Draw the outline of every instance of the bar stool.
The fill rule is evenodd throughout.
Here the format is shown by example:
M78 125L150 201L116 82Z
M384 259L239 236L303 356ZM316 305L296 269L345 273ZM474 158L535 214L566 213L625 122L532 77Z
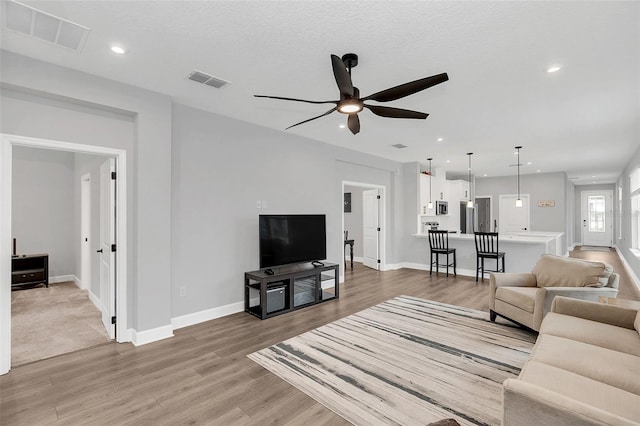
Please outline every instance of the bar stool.
M448 241L448 231L442 230L429 230L428 233L430 248L430 277L432 274L434 263L436 267L436 273L439 273L439 266L446 266L446 276L449 277L449 267L453 267L454 276L457 276L456 269L456 248L449 248ZM439 255L446 255L446 264L439 264ZM449 263L449 255L453 254L453 262ZM434 260L434 253L435 255L435 263Z
M505 272L505 253L499 251L498 238L498 232L474 232L476 251L476 283L478 280L478 271L481 270L482 276L482 280L484 280L485 269L484 264L485 259L496 259L496 270L487 270L490 272ZM499 267L499 261L502 260L502 268Z

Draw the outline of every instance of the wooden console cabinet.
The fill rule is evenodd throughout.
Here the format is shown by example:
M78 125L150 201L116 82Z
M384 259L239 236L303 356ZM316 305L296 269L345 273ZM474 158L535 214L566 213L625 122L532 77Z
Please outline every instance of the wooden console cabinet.
M322 266L315 266L310 263L305 263L272 268L274 275L267 274L264 269L245 273L245 311L259 318L264 319L334 299L339 298L339 264L326 263Z
M24 286L32 286L40 284L44 284L47 288L49 284L48 275L48 254L36 254L32 255L25 255L12 257L12 281L11 279L12 288Z

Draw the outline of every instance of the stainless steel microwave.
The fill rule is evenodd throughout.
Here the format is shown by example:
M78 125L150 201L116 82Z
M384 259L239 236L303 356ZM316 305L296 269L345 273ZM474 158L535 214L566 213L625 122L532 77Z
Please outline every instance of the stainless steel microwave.
M448 213L448 202L444 201L436 201L436 214L439 215L447 215Z

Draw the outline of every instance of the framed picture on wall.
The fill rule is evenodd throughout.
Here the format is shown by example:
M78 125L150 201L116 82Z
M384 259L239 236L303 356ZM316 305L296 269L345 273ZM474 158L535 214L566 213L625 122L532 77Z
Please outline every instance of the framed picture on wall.
M344 212L346 213L350 213L351 211L351 193L344 193Z

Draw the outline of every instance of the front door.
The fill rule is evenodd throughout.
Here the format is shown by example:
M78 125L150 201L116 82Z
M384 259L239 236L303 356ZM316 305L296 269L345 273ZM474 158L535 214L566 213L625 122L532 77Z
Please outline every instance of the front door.
M115 245L115 179L112 178L112 174L115 173L115 159L110 158L101 165L100 184L100 248L98 252L100 256L100 301L102 313L102 321L111 339L115 338L115 324L112 323L112 319L115 315L115 250L111 250Z
M379 191L376 189L363 191L363 264L368 267L379 270L379 262L380 228L379 219L380 215L379 210Z
M612 198L614 193L610 190L603 190L599 191L582 191L581 196L582 241L583 245L612 247L613 226L612 221L613 214L612 210L613 202Z

